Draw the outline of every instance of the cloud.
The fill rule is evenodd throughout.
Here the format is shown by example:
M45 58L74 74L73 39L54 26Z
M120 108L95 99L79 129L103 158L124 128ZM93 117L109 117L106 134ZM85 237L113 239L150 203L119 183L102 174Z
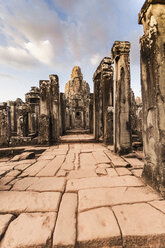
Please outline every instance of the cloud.
M32 68L36 63L36 62L24 49L12 47L4 47L0 46L0 54L1 60L0 62L5 65L13 66L17 68Z
M91 57L90 62L91 64L95 66L98 65L101 60L101 56L99 54L95 54Z
M3 73L0 73L0 77L2 78L13 79L14 77L12 75Z
M36 43L28 42L29 43L24 43L25 45L25 47L33 57L42 63L51 66L55 65L54 64L54 54L53 47L49 40L44 40L46 41L40 41Z

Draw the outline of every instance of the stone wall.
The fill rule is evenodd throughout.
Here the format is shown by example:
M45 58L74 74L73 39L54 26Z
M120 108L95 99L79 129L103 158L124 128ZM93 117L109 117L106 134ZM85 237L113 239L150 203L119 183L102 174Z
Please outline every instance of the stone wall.
M130 50L130 43L126 41L116 41L113 46L111 51L113 60L114 60L114 148L115 152L117 152L121 154L130 152L131 150L131 129L130 106L131 102L130 95L130 60L129 56Z
M0 146L8 146L9 142L10 135L9 124L10 126L9 121L9 113L7 105L7 103L0 103Z
M143 112L143 140L145 160L145 165L144 169L143 176L148 182L157 189L165 196L165 0L146 0L143 6L139 15L139 24L143 24L144 35L140 38L141 50L141 80L142 90Z

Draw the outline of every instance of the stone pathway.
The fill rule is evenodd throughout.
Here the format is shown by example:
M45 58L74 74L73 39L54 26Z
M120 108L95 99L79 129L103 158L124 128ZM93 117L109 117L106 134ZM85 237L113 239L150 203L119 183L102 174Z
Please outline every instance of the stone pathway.
M17 155L18 161L5 159L1 159L0 166L0 248L30 248L35 247L72 248L76 247L85 248L91 247L92 248L152 248L165 247L165 201L155 191L145 184L140 177L142 172L143 162L134 156L119 157L101 143L94 143L92 135L82 134L73 134L61 137L64 143L54 146L48 147L40 157L36 157L32 159L20 160Z

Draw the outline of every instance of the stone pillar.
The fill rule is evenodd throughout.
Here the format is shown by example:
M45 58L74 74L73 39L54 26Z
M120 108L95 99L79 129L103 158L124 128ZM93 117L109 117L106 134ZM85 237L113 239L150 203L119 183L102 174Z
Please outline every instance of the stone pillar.
M90 97L89 110L89 126L90 132L92 135L93 131L93 93L90 93Z
M65 97L64 93L60 93L60 133L61 137L65 132L66 128L66 123L65 119L66 115L66 110Z
M7 103L4 103L0 104L0 146L7 146L9 141L9 129L8 116Z
M59 103L60 99L59 90L59 80L57 75L51 75L49 76L51 87L51 92L50 90L51 98L51 111L50 111L52 126L52 133L51 137L53 142L56 142L59 138L60 134L59 117Z
M49 80L41 80L39 81L40 89L40 108L39 125L39 143L41 144L45 144L50 142L50 130L51 126L50 117L50 100L51 102L50 95L50 84Z
M143 173L143 177L154 187L161 192L162 195L165 196L165 0L146 0L143 6L139 15L139 24L143 24L144 34L140 39L141 49L141 81L142 91L143 113L143 139L145 160L145 164Z
M122 42L123 41L116 41L113 46L112 49L112 57L114 61L114 151L119 153L120 154L128 153L131 149L131 134L130 111L130 60L129 56L130 50L130 43L126 41Z
M99 99L100 83L100 79L97 79L95 73L93 78L94 84L94 92L93 99L94 97L93 102L93 110L94 120L93 118L94 123L93 127L94 131L94 138L97 140L99 140L99 106L100 108Z
M11 125L11 136L15 136L17 132L17 126L16 111L16 102L14 101L9 101L10 111Z
M108 145L113 145L113 67L111 66L112 62L110 58L104 58L104 60L102 62L102 76L101 74L103 89L103 105L104 123L104 143Z

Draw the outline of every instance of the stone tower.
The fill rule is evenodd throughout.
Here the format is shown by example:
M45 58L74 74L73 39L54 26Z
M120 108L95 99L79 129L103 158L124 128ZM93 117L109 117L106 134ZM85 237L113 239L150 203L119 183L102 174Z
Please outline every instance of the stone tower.
M65 88L66 108L66 129L75 128L85 128L85 129L89 128L89 109L90 95L90 91L89 84L85 81L83 80L83 76L81 72L81 70L79 66L74 66L72 70L71 79L71 80L66 83Z

